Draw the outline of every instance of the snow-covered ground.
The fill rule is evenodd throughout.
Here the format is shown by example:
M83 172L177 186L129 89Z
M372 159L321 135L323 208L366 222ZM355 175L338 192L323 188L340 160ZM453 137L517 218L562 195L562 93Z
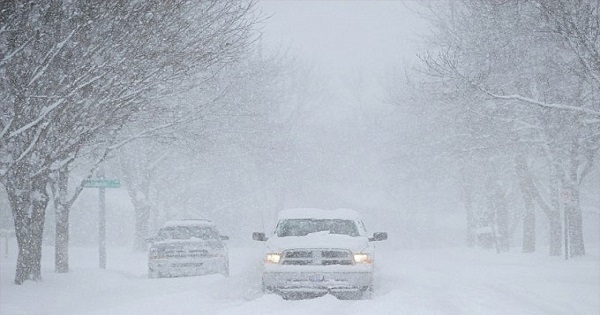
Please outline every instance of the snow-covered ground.
M263 295L260 291L260 267L261 243L250 242L230 249L232 275L228 278L218 275L156 279L147 279L146 254L132 252L125 248L108 248L108 269L98 270L97 248L71 247L71 272L64 274L53 273L53 247L45 247L43 262L43 282L27 282L20 287L13 284L16 254L14 244L10 244L7 258L1 245L0 314L253 314L502 314L600 314L600 260L598 247L588 248L588 256L566 261L560 257L549 257L544 251L534 254L522 254L514 247L513 252L498 255L493 251L458 248L419 250L397 250L386 244L379 245L377 256L376 295L370 300L342 301L330 296L307 300L287 301L275 295Z

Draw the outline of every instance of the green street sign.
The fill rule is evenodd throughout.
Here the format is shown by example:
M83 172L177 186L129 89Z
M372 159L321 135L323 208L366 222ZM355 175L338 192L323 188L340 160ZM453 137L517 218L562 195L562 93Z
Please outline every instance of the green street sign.
M84 187L89 188L119 188L121 184L119 179L90 179L84 181Z

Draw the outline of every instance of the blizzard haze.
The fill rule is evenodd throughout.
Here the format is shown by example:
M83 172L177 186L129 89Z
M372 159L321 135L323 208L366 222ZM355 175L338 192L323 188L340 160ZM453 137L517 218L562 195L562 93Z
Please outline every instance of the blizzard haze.
M548 0L490 2L424 1L289 1L241 0L109 2L90 8L85 2L0 4L0 102L0 314L246 314L600 314L600 70L598 66L600 5L595 0ZM189 276L170 276L152 271L148 261L177 254L178 240L160 239L157 233L166 222L199 223L188 219L207 219L218 229L217 240L190 238L183 252L215 258L209 262L185 261L180 268L216 266L219 271ZM313 219L322 213L357 213L361 239L352 239L356 249L339 240L351 238L326 229L270 244L280 210L293 209ZM340 255L333 272L319 271L320 265L287 284L328 285L324 296L272 294L265 289L263 272L284 267L285 251L296 251L295 270L302 270L306 254L325 266L326 253L319 244ZM344 280L327 278L359 264L361 254L372 277L357 298L347 300L334 294ZM90 179L107 185L109 178L114 187L92 187ZM385 232L386 240L378 240L374 232Z
M290 1L286 2L274 1L261 1L260 7L269 18L262 28L264 44L270 47L279 47L290 50L299 58L314 62L327 71L334 72L341 72L358 69L363 69L373 75L404 59L414 59L420 45L419 36L425 31L427 22L416 14L417 7L410 1L403 2L385 1L374 3L367 1Z

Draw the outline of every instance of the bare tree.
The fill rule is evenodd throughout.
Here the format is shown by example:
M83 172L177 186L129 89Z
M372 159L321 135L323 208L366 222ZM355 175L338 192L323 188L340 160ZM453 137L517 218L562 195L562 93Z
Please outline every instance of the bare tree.
M478 153L487 164L491 159L498 168L500 161L514 161L504 164L502 173L511 175L506 178L519 187L523 197L526 252L533 250L535 242L533 203L543 209L549 221L551 255L561 254L561 204L558 192L568 189L573 192L574 199L565 206L569 220L570 246L572 256L584 254L581 210L578 203L578 187L589 172L599 145L597 117L599 113L597 72L598 30L598 4L593 1L501 1L464 1L431 2L429 18L434 26L433 34L430 39L431 51L423 57L428 84L443 92L437 93L442 104L437 110L450 111L457 137L446 137L455 148ZM469 130L469 125L482 127ZM471 140L464 140L468 134Z
M287 136L284 130L278 129L276 120L289 87L282 86L283 81L287 83L289 74L284 71L291 62L285 56L267 55L261 51L254 51L237 62L228 66L203 84L181 95L175 101L165 105L170 114L161 116L154 115L146 119L179 122L161 130L150 137L123 148L119 155L129 194L133 201L136 214L136 228L134 246L135 250L147 250L145 241L150 230L149 225L153 222L160 224L166 217L191 215L220 216L218 209L224 209L226 204L235 204L265 188L254 187L253 178L263 176L247 170L252 162L263 163L275 152L280 152L281 146L272 147L274 139ZM174 207L173 211L159 213L158 208L165 209L165 203ZM130 132L144 128L142 124ZM200 184L204 181L211 181L210 185ZM161 205L156 203L160 194ZM172 167L179 164L186 167ZM229 170L236 176L228 175ZM199 110L198 104L204 104ZM212 161L209 166L207 160Z
M3 2L0 9L3 30L0 34L1 111L0 122L0 177L9 194L19 246L19 253L15 283L20 284L29 279L40 279L41 244L46 205L49 199L47 187L51 173L68 170L68 165L76 159L81 149L102 138L109 140L95 143L111 143L123 125L129 121L134 113L147 109L155 96L175 91L180 80L232 60L252 41L251 28L255 21L252 13L253 1L208 1L197 4L186 1L88 1L66 2L58 0L45 2L21 1ZM60 197L58 211L67 211L70 201ZM59 238L58 248L66 248L68 237ZM100 158L105 157L111 146L100 148ZM59 213L62 220L69 217ZM66 227L61 233L69 233Z

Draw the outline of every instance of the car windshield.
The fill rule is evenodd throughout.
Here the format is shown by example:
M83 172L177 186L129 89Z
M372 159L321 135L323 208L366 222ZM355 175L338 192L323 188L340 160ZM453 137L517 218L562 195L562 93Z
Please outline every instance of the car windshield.
M164 240L171 239L186 239L197 238L206 240L213 239L219 239L219 235L217 231L211 227L199 226L180 226L176 227L166 227L159 230L158 235L159 238Z
M356 225L353 220L333 219L286 219L279 223L276 230L276 234L278 237L297 236L305 236L311 233L322 232L327 231L331 234L337 234L353 236L354 237L359 236Z

